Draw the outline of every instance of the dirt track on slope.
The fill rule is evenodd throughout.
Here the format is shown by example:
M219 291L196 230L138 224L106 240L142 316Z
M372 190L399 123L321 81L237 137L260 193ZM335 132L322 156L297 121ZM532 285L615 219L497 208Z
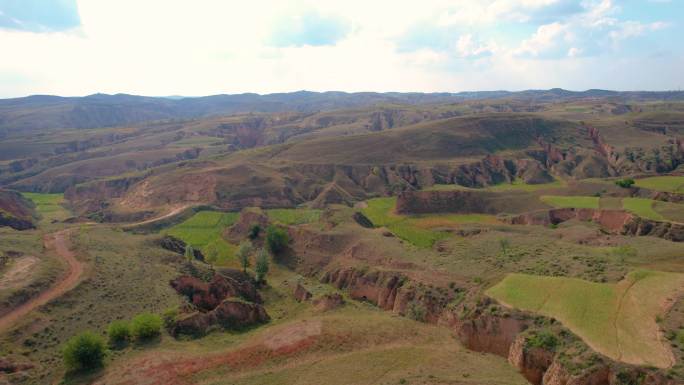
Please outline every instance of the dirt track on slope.
M20 319L35 309L45 304L67 292L75 287L84 272L84 265L76 259L76 254L70 249L69 234L69 230L62 230L57 232L49 234L44 237L44 244L46 248L54 250L58 256L66 263L68 268L66 273L52 286L38 295L14 309L0 318L0 331L3 331L14 325Z

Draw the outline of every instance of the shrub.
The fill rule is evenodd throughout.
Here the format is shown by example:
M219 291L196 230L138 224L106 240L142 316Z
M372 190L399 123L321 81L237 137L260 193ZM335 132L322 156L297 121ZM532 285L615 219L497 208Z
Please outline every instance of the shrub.
M624 179L623 179L615 181L615 184L623 188L630 188L633 184L634 186L635 182L634 179L630 178L626 178Z
M261 226L258 224L253 224L250 228L248 234L248 238L252 240L256 239L259 235L261 231Z
M269 269L269 265L268 254L264 249L260 249L257 255L255 269L257 282L262 282L264 279Z
M118 320L120 321L114 321L110 323L107 329L108 341L111 346L121 346L125 344L130 341L131 337L131 331L130 324L126 321Z
M559 342L558 338L552 333L547 331L541 331L531 336L527 341L527 347L533 347L542 348L548 350L554 350L558 346Z
M425 307L421 302L417 301L412 301L409 305L407 316L412 319L421 322L425 322L426 316L427 311Z
M284 250L289 242L289 238L287 234L283 229L273 226L269 226L267 230L266 237L266 243L269 250L273 255L277 254Z
M64 363L68 371L83 371L93 369L102 366L106 353L105 342L103 338L91 332L87 331L68 340L63 349L63 357Z
M162 321L161 317L155 314L147 313L142 313L133 318L131 324L132 334L138 341L150 339L161 334Z
M177 307L172 307L165 310L162 315L164 326L164 327L168 329L172 328L175 324L178 318L179 311Z
M242 267L243 267L243 272L246 272L247 268L250 266L250 262L249 258L252 251L252 245L250 241L245 241L241 243L237 253L238 258Z
M185 254L184 252L185 257L188 262L192 262L194 259L194 251L193 247L189 244L187 244L185 248Z

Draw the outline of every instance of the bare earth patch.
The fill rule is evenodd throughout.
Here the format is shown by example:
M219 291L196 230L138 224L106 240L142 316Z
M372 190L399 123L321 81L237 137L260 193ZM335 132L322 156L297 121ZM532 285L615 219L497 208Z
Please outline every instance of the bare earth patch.
M32 268L36 265L39 260L36 256L24 256L15 260L8 270L0 277L0 290L13 289L18 289L25 285L28 281L32 274Z

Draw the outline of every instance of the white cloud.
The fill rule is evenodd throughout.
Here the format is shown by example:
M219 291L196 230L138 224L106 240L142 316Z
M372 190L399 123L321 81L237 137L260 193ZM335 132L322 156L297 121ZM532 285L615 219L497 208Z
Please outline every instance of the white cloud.
M0 97L42 93L81 95L97 92L124 92L149 95L198 95L245 92L275 92L299 90L454 91L460 90L570 86L582 76L576 74L603 35L609 43L620 42L664 28L668 24L631 22L619 20L619 7L609 0L424 0L419 2L387 0L314 1L310 0L281 1L273 0L198 0L192 2L177 0L78 0L81 27L65 32L36 33L0 29L0 79L15 76L23 81L2 81ZM279 17L311 11L349 22L349 31L333 44L315 47L305 44L274 48L270 42ZM397 39L419 23L446 29L446 49L419 47L412 51L397 50ZM526 38L513 39L503 31L494 32L500 21L539 26ZM660 75L681 79L683 75L664 72ZM481 65L466 64L473 59Z

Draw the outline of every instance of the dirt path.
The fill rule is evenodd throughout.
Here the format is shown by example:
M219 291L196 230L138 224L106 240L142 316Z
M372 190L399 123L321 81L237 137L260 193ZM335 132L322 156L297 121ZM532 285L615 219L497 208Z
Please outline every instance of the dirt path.
M174 208L169 212L160 216L149 219L143 221L125 225L122 227L129 228L139 226L151 223L165 219L176 215L180 213L193 205L184 205Z
M84 269L84 265L75 258L75 253L70 250L69 238L69 230L62 230L55 233L49 234L44 237L44 243L46 248L53 249L60 258L66 263L68 268L66 273L60 278L62 279L45 291L14 309L0 318L0 331L6 330L27 314L39 307L60 296L75 287L83 273Z

